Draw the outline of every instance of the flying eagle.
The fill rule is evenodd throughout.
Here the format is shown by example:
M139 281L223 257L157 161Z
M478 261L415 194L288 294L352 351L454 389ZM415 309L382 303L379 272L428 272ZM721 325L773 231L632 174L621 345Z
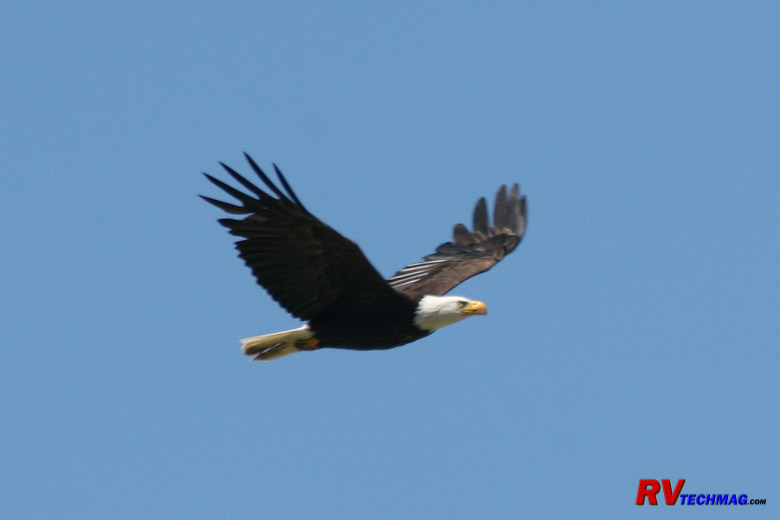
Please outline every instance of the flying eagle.
M278 168L273 165L282 190L266 175L250 156L244 153L249 165L266 187L265 192L224 163L219 164L250 193L243 192L205 173L210 181L239 201L237 205L202 196L204 200L233 215L247 215L240 219L225 218L218 220L232 234L243 238L235 244L240 256L252 271L258 283L283 307L294 316L308 322L300 328L242 339L243 352L257 360L271 360L300 351L333 348L361 350L389 349L423 338L440 328L474 315L484 315L488 310L483 302L445 294L468 278L486 271L515 249L523 237L527 220L525 195L521 197L517 183L508 192L503 184L497 192L492 227L489 222L485 198L477 202L473 218L473 232L460 223L455 226L452 241L444 243L420 262L412 263L385 280L371 264L357 245L307 211Z

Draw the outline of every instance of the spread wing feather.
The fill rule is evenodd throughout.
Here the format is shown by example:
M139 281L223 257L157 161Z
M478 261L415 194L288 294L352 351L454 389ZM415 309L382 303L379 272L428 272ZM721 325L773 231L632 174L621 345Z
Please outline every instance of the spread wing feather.
M223 218L219 220L232 234L243 238L235 244L240 256L252 271L258 283L266 289L273 299L298 318L310 320L336 307L346 310L357 305L370 304L380 298L398 299L400 295L392 289L365 257L357 245L328 226L306 210L278 168L273 166L283 190L278 187L249 156L244 154L250 166L269 192L264 191L228 166L220 163L227 173L250 193L245 193L207 174L209 180L237 200L241 204L233 204L206 197L202 199L233 215L247 215L242 219Z
M516 183L508 194L505 186L501 186L496 196L492 227L489 222L486 201L482 197L476 204L473 219L473 232L460 223L454 227L452 241L440 245L433 254L424 257L422 261L408 265L388 279L388 283L396 290L412 297L425 294L442 295L469 278L489 269L514 250L524 236L527 219L526 198L520 194L519 187Z

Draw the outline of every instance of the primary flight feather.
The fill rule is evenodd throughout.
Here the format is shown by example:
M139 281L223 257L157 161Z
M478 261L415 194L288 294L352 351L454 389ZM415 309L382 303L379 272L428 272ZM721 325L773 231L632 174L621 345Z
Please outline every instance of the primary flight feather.
M307 324L297 329L242 339L244 353L260 360L272 360L298 351L331 348L363 350L388 349L417 340L444 326L474 315L486 314L486 306L482 302L445 294L465 280L490 268L514 250L524 235L527 219L526 200L516 183L508 192L503 185L497 192L492 226L489 221L484 197L476 203L472 230L461 224L455 225L452 241L440 245L433 254L405 267L386 280L377 272L356 244L327 225L306 210L278 168L273 166L281 188L271 180L249 155L245 154L248 163L265 187L265 191L225 164L220 163L227 173L247 191L241 191L207 174L209 180L234 198L238 204L201 196L205 200L230 214L244 217L219 219L220 223L241 239L236 244L239 254L262 287L284 308Z

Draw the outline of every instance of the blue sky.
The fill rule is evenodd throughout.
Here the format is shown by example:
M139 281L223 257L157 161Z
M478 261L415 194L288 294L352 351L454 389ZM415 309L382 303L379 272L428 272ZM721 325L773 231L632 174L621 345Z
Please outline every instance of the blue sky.
M777 518L780 497L779 326L780 70L780 9L772 2L600 2L394 2L379 6L364 2L149 2L40 2L6 5L0 31L3 182L0 331L4 347L0 367L2 518L375 518L483 518L666 517L673 508L634 506L639 478L687 479L683 493L743 493L768 500L767 507L705 508L707 518ZM464 283L455 293L486 301L491 311L403 348L383 352L317 351L261 365L240 355L238 338L299 326L255 284L233 251L231 238L215 221L221 214L195 196L219 194L199 173L220 174L218 160L247 171L240 152L249 151L263 167L277 162L311 211L357 243L387 277L449 238L453 223L468 221L475 201L504 183L519 182L529 199L528 235L515 253L490 272Z

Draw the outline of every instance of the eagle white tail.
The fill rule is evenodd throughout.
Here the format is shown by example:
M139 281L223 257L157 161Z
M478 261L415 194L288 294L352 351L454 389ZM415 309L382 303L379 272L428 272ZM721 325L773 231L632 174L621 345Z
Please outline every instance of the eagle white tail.
M297 352L304 350L312 350L316 345L316 340L313 340L313 334L307 325L299 328L270 334L247 338L241 340L243 352L246 355L255 356L255 360L260 360L267 361L275 359Z

